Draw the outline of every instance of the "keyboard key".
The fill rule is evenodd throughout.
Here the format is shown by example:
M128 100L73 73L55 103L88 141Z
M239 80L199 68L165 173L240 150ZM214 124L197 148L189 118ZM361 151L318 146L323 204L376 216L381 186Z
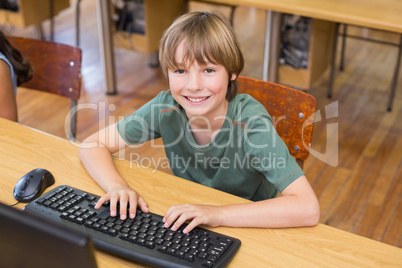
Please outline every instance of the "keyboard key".
M42 204L46 201L48 200L44 198L39 198L41 199L37 199L35 202L38 204Z
M129 236L129 234L125 233L122 234L118 237L124 240L128 240Z
M145 245L147 248L151 248L151 249L155 247L155 243L154 243L151 241L147 241L146 240Z
M154 242L156 243L154 244L161 245L163 242L164 241L160 238L156 238Z
M101 226L99 223L95 223L92 225L92 229L99 230L100 230Z
M93 221L89 220L87 220L84 224L84 226L89 227L93 227L91 226L95 223Z
M205 267L209 268L213 266L214 262L210 261L206 260L208 261L204 261L201 265L204 267Z
M62 205L58 207L57 210L61 212L63 212L67 210L67 207L64 205Z
M48 200L44 202L43 205L47 207L50 207L52 203L50 200Z
M174 256L176 251L175 249L169 247L166 251L167 254L172 255Z
M108 233L109 227L105 226L101 226L99 230L104 233Z
M136 243L140 245L145 245L145 239L143 238L137 238L135 242Z
M208 255L206 252L200 252L198 255L199 258L206 259Z
M79 224L82 224L86 221L81 217L77 217L75 220L75 222Z
M109 229L107 233L110 235L115 236L118 234L118 231L114 229L110 228L112 229Z
M176 251L175 256L182 259L184 258L185 253L181 251Z
M86 199L91 202L95 201L96 199L96 197L94 196L90 196L88 195Z
M165 253L168 248L167 246L162 246L158 248L157 251L164 253Z
M193 262L195 259L196 258L192 255L187 253L186 255L185 253L184 259L188 261Z
M138 238L137 236L132 235L131 234L128 238L129 241L135 243L136 243L136 242Z

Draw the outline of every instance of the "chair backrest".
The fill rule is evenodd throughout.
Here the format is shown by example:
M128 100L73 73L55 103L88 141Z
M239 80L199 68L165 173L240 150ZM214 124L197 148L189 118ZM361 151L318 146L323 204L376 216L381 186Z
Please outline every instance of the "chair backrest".
M13 47L20 51L24 58L30 62L33 70L33 76L31 80L21 85L22 87L60 95L71 99L71 109L75 108L80 95L81 87L81 66L82 52L80 48L62 44L40 40L8 36L7 38ZM70 114L70 128L68 136L70 140L76 137L76 129L77 123L76 112Z
M239 93L247 93L260 102L266 108L272 119L275 129L287 146L291 155L295 158L299 165L303 168L304 160L308 157L313 129L314 114L316 110L316 99L311 95L295 89L281 85L265 81L240 76L237 79L239 86Z

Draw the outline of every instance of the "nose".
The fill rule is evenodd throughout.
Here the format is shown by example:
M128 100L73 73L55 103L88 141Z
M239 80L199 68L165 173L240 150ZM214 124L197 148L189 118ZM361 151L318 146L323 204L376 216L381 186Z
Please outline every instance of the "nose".
M196 72L194 72L190 74L187 82L187 89L193 91L203 90L202 89L202 78L200 74Z

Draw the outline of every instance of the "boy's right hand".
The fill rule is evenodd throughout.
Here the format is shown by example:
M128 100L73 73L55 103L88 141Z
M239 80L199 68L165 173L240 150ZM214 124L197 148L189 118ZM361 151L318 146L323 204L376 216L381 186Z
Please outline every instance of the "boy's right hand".
M110 215L114 217L117 215L117 204L121 205L120 206L120 219L123 220L127 219L127 208L129 204L129 216L132 220L136 215L137 205L143 212L148 213L149 211L148 205L146 202L137 192L132 189L128 187L122 186L118 186L113 188L112 188L103 196L99 199L95 206L95 209L99 209L104 202L110 201Z

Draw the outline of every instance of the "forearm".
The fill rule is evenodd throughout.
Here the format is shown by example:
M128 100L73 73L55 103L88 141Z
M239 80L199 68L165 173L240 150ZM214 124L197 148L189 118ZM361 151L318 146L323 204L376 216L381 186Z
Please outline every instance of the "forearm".
M219 206L185 204L171 206L164 216L165 227L172 226L172 230L177 230L185 221L191 220L188 225L183 232L189 232L198 225L203 224L214 226L245 227L270 228L280 228L310 226L316 225L319 221L320 215L320 210L318 201L315 194L305 176L301 176L290 184L281 192L282 196L266 200L256 202Z
M103 189L108 192L110 188L114 185L119 185L128 186L125 180L120 174L117 169L113 161L112 155L107 149L102 146L97 146L89 149L80 148L80 157L83 164L87 170L89 174L101 187Z
M237 227L254 227L277 228L311 226L315 225L319 222L320 214L320 209L318 201L314 192L305 176L301 176L286 187L282 192L282 196L275 198L257 202L245 204L232 205L221 207L222 211L221 225Z
M317 224L319 220L319 208L318 204L314 198L303 198L296 196L282 196L277 198L256 202L244 204L229 205L221 207L221 218L220 225L235 227L250 227L273 228L298 227L305 226L312 226Z

